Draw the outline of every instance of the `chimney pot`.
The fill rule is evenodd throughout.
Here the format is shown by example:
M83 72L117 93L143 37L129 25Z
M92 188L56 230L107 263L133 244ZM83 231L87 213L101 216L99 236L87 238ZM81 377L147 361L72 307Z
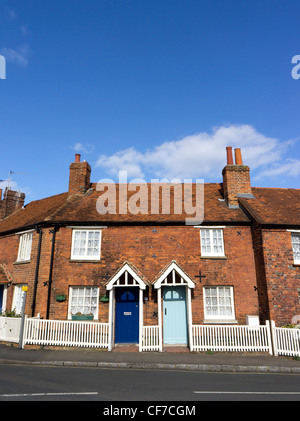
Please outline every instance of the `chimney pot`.
M227 157L227 165L232 165L233 163L232 147L231 146L227 146L229 147L226 147Z
M238 165L243 165L242 159L241 150L240 148L235 148L235 164Z
M81 155L79 154L75 154L75 162L80 162Z

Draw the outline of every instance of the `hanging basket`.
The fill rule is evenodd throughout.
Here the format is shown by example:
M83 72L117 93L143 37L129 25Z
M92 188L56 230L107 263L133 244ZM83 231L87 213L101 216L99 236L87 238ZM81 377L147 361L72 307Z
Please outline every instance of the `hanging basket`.
M62 294L58 295L56 295L55 299L57 300L55 301L62 302L66 301L66 295Z

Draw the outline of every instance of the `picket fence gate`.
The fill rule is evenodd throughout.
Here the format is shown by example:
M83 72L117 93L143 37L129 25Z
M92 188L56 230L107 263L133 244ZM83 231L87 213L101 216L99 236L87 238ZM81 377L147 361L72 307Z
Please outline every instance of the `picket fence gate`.
M190 350L196 352L206 351L239 352L267 352L272 355L300 357L300 329L276 327L274 321L266 321L266 325L253 326L245 325L193 325L191 331ZM47 320L36 318L25 318L22 347L26 345L71 346L110 349L110 331L108 323L76 321ZM161 337L158 324L154 326L142 326L139 351L162 351ZM0 341L19 343L21 331L21 318L13 318L0 316Z
M280 355L285 356L289 356L300 357L300 328L285 328L275 327L275 322L271 320L272 342L273 340L274 354L275 356Z
M0 320L0 341L10 342L14 343L18 343L19 341L21 325L21 319L19 316L18 318L12 317L2 317L1 315Z

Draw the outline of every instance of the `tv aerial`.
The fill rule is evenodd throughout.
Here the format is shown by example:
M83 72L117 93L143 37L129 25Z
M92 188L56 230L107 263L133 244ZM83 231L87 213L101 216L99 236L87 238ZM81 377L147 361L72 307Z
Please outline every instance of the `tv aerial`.
M8 190L10 189L10 185L11 181L14 181L11 176L13 175L11 174L28 174L30 173L22 172L9 171L9 176L7 180L7 189ZM4 182L2 181L6 181L6 180L0 180L0 181Z

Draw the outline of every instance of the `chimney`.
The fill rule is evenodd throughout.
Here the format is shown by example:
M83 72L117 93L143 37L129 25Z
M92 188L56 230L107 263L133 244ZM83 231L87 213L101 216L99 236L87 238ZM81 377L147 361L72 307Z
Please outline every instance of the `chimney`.
M250 168L242 163L242 158L241 149L237 147L234 151L235 159L235 165L233 162L232 151L232 147L228 146L230 147L226 147L227 155L227 164L224 168L222 172L223 178L223 191L224 197L229 207L238 207L238 197L244 195L252 195L251 183L250 182Z
M75 194L83 194L89 189L90 185L90 180L91 168L89 164L85 161L81 162L80 159L81 158L80 154L75 154L75 162L71 163L70 167L69 184L69 196Z
M1 217L4 218L10 215L23 207L25 199L25 193L21 193L20 191L14 191L7 188L6 187L3 198L0 202ZM1 191L1 197L2 195L2 189Z

